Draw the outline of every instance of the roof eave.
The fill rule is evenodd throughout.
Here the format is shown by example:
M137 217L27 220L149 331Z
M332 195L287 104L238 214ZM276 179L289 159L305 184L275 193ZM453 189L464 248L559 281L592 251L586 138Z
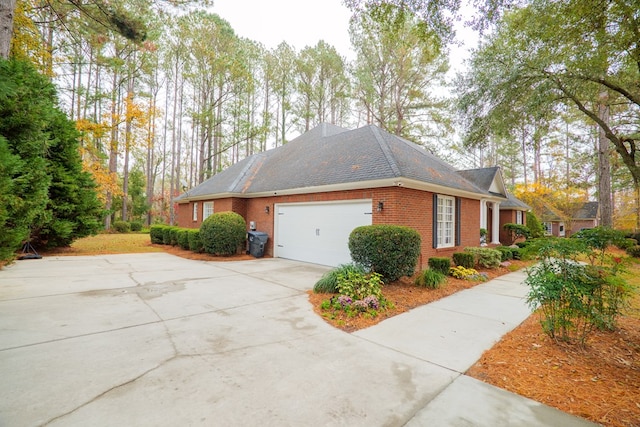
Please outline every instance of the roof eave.
M501 202L507 199L500 196L458 189L406 178L384 178L386 179L371 180L333 184L327 185L286 189L249 193L240 193L228 192L206 195L202 195L190 197L186 195L177 203L184 203L207 200L213 200L233 197L246 199L276 196L296 195L312 193L319 193L389 187L404 187L424 191L462 197L471 199Z

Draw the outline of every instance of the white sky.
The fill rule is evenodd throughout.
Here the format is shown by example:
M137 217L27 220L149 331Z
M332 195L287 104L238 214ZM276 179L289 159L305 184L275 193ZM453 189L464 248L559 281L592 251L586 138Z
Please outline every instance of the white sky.
M323 40L337 49L340 54L349 58L353 58L348 31L349 21L351 14L349 10L342 4L341 0L214 0L212 11L229 22L239 36L263 43L268 48L274 48L283 41L295 47L298 52L305 47L316 45L318 41Z
M214 0L212 11L228 21L238 35L262 43L268 48L274 48L283 41L295 47L298 52L305 47L316 45L319 40L323 40L336 48L339 53L349 59L354 59L355 55L351 49L348 31L351 12L343 5L341 0ZM465 46L451 46L450 63L452 70L461 70L463 60L468 57L467 49L476 45L477 37L473 31L465 29L461 23L457 27L458 39L464 42Z

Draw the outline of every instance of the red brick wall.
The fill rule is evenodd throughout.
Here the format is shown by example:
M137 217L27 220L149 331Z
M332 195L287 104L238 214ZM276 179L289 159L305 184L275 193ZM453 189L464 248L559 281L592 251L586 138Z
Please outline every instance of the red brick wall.
M461 246L444 249L432 248L433 200L433 193L400 187L388 187L384 188L341 191L300 195L279 196L245 199L231 198L214 200L214 212L234 211L242 215L249 225L250 221L255 221L257 230L265 232L270 236L266 250L267 255L273 255L274 215L274 205L278 203L324 202L359 199L372 199L373 224L391 224L408 226L417 230L422 238L422 253L418 264L423 268L427 267L428 258L436 256L449 256L467 246L479 246L480 211L479 200L462 199L461 212ZM199 200L199 221L192 221L192 203L179 205L178 214L178 226L196 228L201 224L203 202ZM383 203L383 210L378 213L377 208L379 202Z

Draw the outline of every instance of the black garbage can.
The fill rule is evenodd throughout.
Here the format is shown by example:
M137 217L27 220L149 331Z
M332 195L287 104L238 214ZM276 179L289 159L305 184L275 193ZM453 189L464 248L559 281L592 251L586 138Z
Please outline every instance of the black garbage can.
M267 242L268 238L268 234L264 232L254 231L248 231L247 235L248 245L248 253L255 257L259 258L264 256L265 246Z

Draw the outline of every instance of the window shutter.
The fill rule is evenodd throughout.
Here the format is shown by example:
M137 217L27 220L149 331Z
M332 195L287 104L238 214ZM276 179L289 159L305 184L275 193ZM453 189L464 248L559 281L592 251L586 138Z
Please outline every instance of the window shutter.
M456 197L456 201L455 210L456 208L455 216L456 220L455 227L455 245L460 247L461 243L461 209L462 201L460 198Z
M438 219L437 214L438 216L438 199L437 194L433 193L433 216L432 239L432 244L433 248L437 248L438 242L438 235L437 231Z

